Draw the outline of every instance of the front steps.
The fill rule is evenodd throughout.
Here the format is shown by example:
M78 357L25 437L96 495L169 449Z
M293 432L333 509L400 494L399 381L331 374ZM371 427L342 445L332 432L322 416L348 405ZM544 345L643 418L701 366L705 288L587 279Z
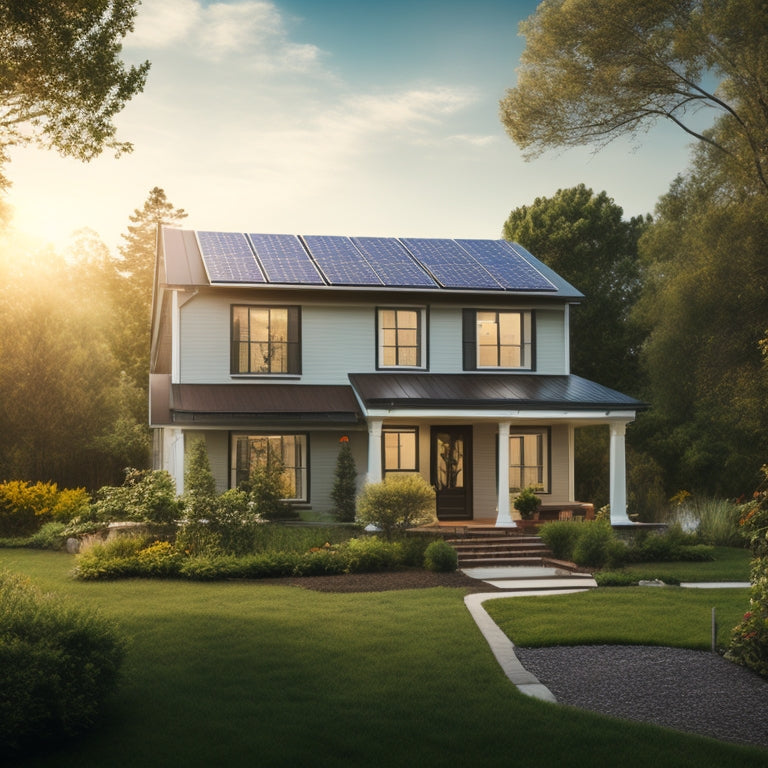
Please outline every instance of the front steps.
M493 533L477 530L466 533L461 537L447 539L447 543L454 547L458 555L458 565L459 569L487 566L542 566L546 558L551 558L552 553L538 536Z

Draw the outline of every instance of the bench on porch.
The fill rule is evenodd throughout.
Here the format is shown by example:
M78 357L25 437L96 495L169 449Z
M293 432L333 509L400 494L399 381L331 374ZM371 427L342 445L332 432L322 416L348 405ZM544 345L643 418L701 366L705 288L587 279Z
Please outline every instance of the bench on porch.
M576 502L572 504L556 504L550 505L544 504L540 506L538 511L534 513L533 520L540 522L547 522L561 520L577 520L582 521L594 519L594 505L590 503Z

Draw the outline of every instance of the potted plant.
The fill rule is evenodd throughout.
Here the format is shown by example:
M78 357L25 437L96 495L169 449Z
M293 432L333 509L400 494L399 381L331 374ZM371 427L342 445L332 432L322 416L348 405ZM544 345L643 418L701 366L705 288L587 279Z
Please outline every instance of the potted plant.
M541 499L536 495L535 490L531 485L520 490L513 502L513 507L520 513L522 520L531 520L541 504Z

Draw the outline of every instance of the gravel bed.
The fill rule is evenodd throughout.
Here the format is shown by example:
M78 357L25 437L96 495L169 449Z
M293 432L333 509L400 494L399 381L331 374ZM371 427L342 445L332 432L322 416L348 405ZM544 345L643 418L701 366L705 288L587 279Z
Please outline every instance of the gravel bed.
M768 747L768 682L746 668L738 666L711 652L649 646L580 646L543 648L514 648L521 664L550 689L560 703L616 717L650 723L736 743Z

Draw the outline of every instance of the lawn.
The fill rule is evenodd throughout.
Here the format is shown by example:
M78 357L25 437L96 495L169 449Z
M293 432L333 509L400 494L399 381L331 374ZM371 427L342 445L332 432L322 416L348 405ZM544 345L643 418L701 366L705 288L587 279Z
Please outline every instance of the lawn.
M748 548L714 547L714 560L706 562L676 562L640 563L628 565L622 570L635 575L638 579L650 579L657 578L662 580L671 577L681 582L705 582L732 581L749 582L751 557Z
M487 766L650 766L768 766L768 752L738 747L650 726L615 720L526 698L506 679L463 604L463 591L446 588L365 594L328 594L264 583L195 583L134 580L87 584L69 579L73 557L59 553L23 550L1 550L0 566L29 575L36 584L114 617L131 643L121 686L99 729L71 743L59 745L51 754L24 761L23 766L232 766L380 766L469 764ZM606 590L616 606L627 599L630 590Z

